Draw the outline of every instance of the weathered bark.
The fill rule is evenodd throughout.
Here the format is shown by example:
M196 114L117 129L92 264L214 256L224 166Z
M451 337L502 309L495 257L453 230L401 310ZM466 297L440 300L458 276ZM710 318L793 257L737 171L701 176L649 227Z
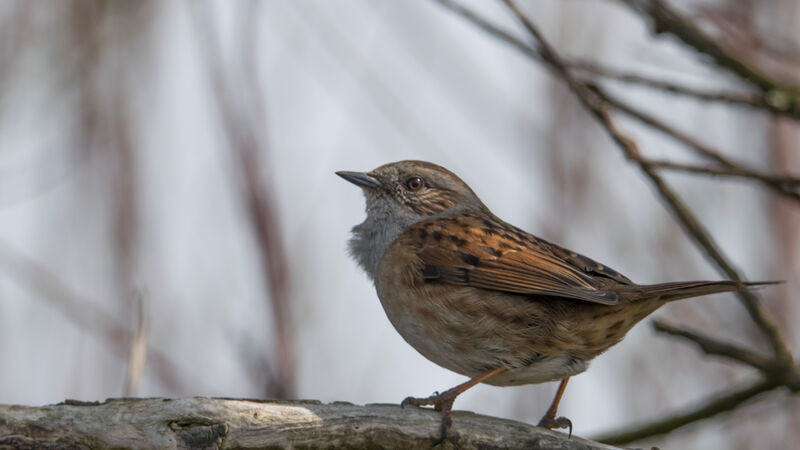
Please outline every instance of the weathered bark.
M104 448L289 448L423 448L431 446L439 430L440 413L427 409L380 404L360 406L340 402L325 404L315 401L266 401L208 398L164 399L142 399L124 398L91 403L68 401L59 404L39 407L0 405L0 449L15 448L52 448L63 449ZM517 422L464 412L455 412L450 437L440 448L484 449L501 448L548 449L613 449L608 446Z

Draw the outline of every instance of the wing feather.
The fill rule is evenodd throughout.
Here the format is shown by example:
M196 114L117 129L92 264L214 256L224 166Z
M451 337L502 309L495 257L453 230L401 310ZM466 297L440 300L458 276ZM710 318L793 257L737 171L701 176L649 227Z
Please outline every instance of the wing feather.
M436 281L512 293L554 296L610 305L618 303L618 295L607 287L611 285L630 284L629 280L617 272L590 259L549 243L504 223L498 219L489 220L466 214L420 222L404 232L422 242L418 254L423 266L423 278L427 281Z

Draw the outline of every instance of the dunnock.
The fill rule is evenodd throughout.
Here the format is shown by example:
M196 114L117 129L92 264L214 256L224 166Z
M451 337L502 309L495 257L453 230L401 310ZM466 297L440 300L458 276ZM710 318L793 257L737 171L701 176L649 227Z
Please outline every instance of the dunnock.
M549 428L573 428L570 421L555 414L569 377L585 371L592 359L620 341L635 324L669 301L734 290L758 283L694 281L639 286L612 268L518 229L496 217L461 179L443 167L423 161L402 161L382 166L370 172L336 172L339 176L362 188L366 198L367 220L354 227L349 251L375 284L377 294L391 323L407 342L432 362L471 379L445 392L424 398L407 397L401 405L433 405L442 415L440 443L448 435L453 401L460 393L480 382L505 387L562 380L554 400L538 425Z

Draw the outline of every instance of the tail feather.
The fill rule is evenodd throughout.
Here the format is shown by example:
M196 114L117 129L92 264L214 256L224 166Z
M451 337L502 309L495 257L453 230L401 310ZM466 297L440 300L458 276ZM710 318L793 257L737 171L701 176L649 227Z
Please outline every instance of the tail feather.
M666 302L723 292L739 291L749 287L777 284L783 283L779 281L742 282L730 281L704 281L674 282L649 285L631 286L629 291L621 294L634 300L657 297Z

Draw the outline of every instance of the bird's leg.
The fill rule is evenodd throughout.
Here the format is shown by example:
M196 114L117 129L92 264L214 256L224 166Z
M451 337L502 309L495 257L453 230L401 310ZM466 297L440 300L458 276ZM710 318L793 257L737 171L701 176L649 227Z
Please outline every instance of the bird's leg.
M571 438L572 428L572 423L567 417L556 417L557 409L566 387L569 377L566 377L561 381L555 396L550 406L544 416L539 421L538 426L550 429L557 428L569 428L569 435Z
M401 407L408 405L420 406L429 405L433 405L435 410L442 412L441 432L441 436L434 444L434 446L442 443L446 438L450 427L452 423L451 412L454 401L456 397L468 389L481 382L507 369L501 368L495 368L482 373L466 382L441 393L436 393L428 397L423 398L407 397L401 403Z

